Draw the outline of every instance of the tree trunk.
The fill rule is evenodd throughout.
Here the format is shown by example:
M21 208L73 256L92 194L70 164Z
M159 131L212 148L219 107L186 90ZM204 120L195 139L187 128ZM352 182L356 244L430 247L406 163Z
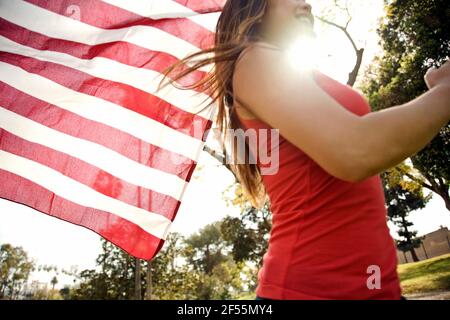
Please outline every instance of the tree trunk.
M450 250L450 240L447 235L446 237L449 248Z
M0 284L0 298L3 298L4 296L4 294L6 286L6 281L2 281L2 284Z
M447 210L450 211L450 197L448 196L447 196L444 198L443 196Z
M423 243L423 241L421 245L422 245L422 248L424 252L426 259L428 259L429 258L427 252Z
M429 183L429 184L423 181L408 173L404 173L407 177L414 181L423 187L439 195L444 201L446 207L450 212L450 195L448 187L442 179L439 180L441 181L439 184L432 180L432 179L427 173L422 171L421 167L417 165L414 161L412 161L415 169L418 170L425 180L426 179ZM411 158L412 160L415 158Z
M151 261L148 261L147 271L147 275L146 296L146 300L152 300L152 269L151 271L152 266Z
M206 255L206 265L205 270L206 274L210 274L212 270L210 261L210 256L209 245L207 245L206 248L205 257Z
M411 250L409 250L413 259L414 262L418 262L419 260L414 248L411 248Z
M364 48L362 48L356 51L357 59L355 66L351 73L349 73L349 78L347 84L352 87L353 87L357 79L358 74L362 63L364 52Z
M411 254L412 258L414 262L418 262L419 260L416 254L411 237L411 236L407 227L407 222L405 218L405 215L402 215L402 218L403 226L405 230L405 236L409 245L411 245L411 249L409 250Z
M141 272L140 263L140 259L136 258L135 261L135 295L134 299L137 300L141 300L141 283L140 270Z
M427 186L427 188L434 192L440 196L441 196L444 201L446 207L449 212L450 210L450 198L449 189L442 178L438 178L439 182L438 182L431 176L426 172L421 171L420 168L417 168L422 175L422 176L426 178L427 179L431 186ZM415 165L414 163L413 161L413 165Z
M13 280L11 287L10 300L13 300L14 293L15 289L14 290L15 286L15 281Z
M445 185L442 189L444 190L440 190L436 193L443 199L447 210L450 211L450 197L448 191L448 189Z

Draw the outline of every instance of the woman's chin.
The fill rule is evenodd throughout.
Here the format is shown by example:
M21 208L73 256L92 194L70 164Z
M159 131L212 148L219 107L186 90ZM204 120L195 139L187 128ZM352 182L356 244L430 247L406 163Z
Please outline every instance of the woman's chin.
M293 36L291 37L295 43L298 39L305 39L303 38L312 39L316 39L317 36L313 28L298 28L294 33L293 31Z

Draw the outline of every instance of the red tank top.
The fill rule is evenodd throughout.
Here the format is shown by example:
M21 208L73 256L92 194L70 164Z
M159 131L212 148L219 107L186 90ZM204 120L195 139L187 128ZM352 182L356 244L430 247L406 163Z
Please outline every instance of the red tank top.
M272 299L400 299L401 292L397 271L397 259L395 245L388 228L384 194L380 176L376 175L355 184L341 180L329 174L301 150L279 135L279 171L273 175L263 175L263 181L270 199L273 226L270 235L268 249L263 258L263 264L258 273L258 283L256 294L261 297ZM315 82L342 106L357 115L361 116L371 111L369 104L358 92L317 71L313 72ZM262 129L273 129L267 124L257 119L247 120L240 118L245 128ZM256 151L252 150L253 155L261 167ZM270 149L270 132L266 142ZM378 288L376 279L379 274L379 284Z

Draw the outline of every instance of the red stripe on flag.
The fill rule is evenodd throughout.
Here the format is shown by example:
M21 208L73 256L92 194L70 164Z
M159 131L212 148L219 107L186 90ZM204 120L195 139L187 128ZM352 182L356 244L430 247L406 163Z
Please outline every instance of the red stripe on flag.
M172 0L190 9L199 13L208 13L221 11L226 1L227 0Z
M156 20L144 17L112 5L96 0L71 0L69 4L66 0L27 0L25 1L63 16L69 16L73 14L70 9L71 6L77 6L80 11L76 16L76 20L103 29L118 29L135 26L149 26L157 28L163 31L186 41L199 48L204 49L210 47L214 42L214 33L186 18L179 18L175 21L172 19L160 19Z
M81 183L107 196L151 212L164 216L173 222L174 216L174 211L179 205L179 201L167 195L162 194L155 191L140 187L118 178L96 167L69 155L23 139L7 131L2 130L2 139L0 139L0 149L8 152L44 165L57 171L72 179ZM70 162L70 166L66 165Z
M200 139L204 138L202 134L209 125L210 121L191 113L185 111L149 93L125 84L95 77L77 70L61 65L11 53L0 53L0 61L1 61L17 66L30 73L36 74L73 90L105 100L150 118L184 134ZM195 123L195 127L191 124Z
M99 144L117 152L130 159L137 162L161 171L176 175L182 179L189 181L189 171L194 164L192 160L180 155L159 147L152 145L129 134L109 126L82 117L41 100L28 95L0 81L0 105L5 108L50 128L54 129L72 136Z
M0 169L0 181L8 181L0 189L0 197L29 206L49 215L77 225L85 227L95 232L136 257L147 260L152 259L162 246L164 241L150 234L135 224L111 213L82 206L79 205L60 197L38 185L24 178Z
M0 18L0 35L20 44L42 51L53 51L67 54L82 59L89 60L98 57L106 58L112 60L131 66L155 71L161 73L168 67L178 61L176 57L164 52L153 51L130 43L122 42L114 42L93 46L66 40L50 38L44 35L29 30L14 24L4 19ZM207 73L200 71L196 71L177 81L182 85L186 86L190 85L202 79Z

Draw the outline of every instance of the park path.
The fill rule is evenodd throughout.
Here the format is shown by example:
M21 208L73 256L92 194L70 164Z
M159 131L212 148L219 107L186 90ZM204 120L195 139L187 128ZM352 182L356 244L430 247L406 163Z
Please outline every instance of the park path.
M450 300L450 291L435 291L433 292L422 293L414 294L410 294L404 296L409 300Z

